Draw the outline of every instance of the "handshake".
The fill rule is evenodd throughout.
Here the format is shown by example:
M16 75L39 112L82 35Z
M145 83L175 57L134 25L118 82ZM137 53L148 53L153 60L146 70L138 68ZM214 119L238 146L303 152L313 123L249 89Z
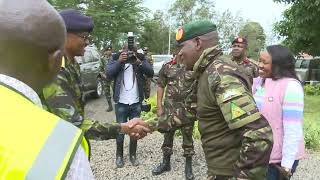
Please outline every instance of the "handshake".
M139 139L144 138L147 134L152 132L151 128L149 127L148 123L144 122L141 118L134 118L125 123L121 123L121 132L127 134L132 138L135 139Z

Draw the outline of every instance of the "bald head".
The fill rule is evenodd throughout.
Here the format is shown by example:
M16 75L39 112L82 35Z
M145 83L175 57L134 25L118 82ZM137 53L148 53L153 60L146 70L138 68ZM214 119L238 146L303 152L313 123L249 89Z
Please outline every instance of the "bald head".
M53 50L57 49L64 43L65 39L66 29L63 21L56 10L45 0L0 0L0 41L14 40L15 41L23 41L30 44L39 46L48 50Z
M63 20L56 10L45 0L0 0L0 73L14 77L26 83L35 89L41 89L44 85L49 83L56 75L60 68L62 54L66 36L66 29Z

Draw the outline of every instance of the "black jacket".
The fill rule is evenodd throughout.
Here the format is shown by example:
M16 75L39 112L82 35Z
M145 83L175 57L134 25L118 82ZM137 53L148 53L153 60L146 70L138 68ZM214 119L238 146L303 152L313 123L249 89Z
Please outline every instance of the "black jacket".
M120 53L116 53L118 54L113 55L106 68L107 70L107 77L114 80L113 93L114 102L118 104L120 93L121 84L123 81L124 75L124 71L125 63L120 62L119 59ZM139 100L141 103L144 99L144 88L145 80L144 75L151 78L153 77L154 73L152 66L150 65L143 54L138 53L137 56L140 60L141 62L142 63L138 65L136 64L133 65L133 70L135 73L137 80L138 89L139 93Z

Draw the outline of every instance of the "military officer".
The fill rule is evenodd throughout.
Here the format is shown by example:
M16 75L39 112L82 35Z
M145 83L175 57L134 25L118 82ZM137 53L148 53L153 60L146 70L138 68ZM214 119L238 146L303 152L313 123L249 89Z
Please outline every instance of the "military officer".
M248 43L246 39L247 38L240 37L236 37L232 42L232 49L231 53L232 57L232 61L236 62L239 66L242 66L245 70L250 79L249 79L251 83L253 82L253 78L254 78L258 77L259 73L258 72L258 62L257 62L254 60L247 57L247 51Z
M104 49L102 59L101 57L100 64L100 71L101 75L103 78L104 93L108 104L108 108L105 110L108 112L112 111L113 109L111 98L111 90L110 90L112 86L112 81L107 77L106 76L106 67L110 60L112 55L112 47L111 45L107 45Z
M193 75L196 80L197 84L193 90L197 95L197 119L199 122L199 130L201 135L202 145L205 155L208 170L207 172L209 180L246 179L252 179L256 180L265 179L273 142L271 128L267 121L259 112L251 93L251 84L245 70L230 59L222 58L222 52L217 46L219 40L216 25L208 21L195 21L185 25L177 30L176 40L181 49L178 54L187 70L193 70ZM157 130L162 129L166 130L170 129L172 122L165 118L149 119L147 122L152 130ZM191 93L186 96L194 94Z
M81 101L82 92L81 91L81 82L79 66L73 57L78 56L84 56L84 49L89 43L89 34L93 28L93 22L91 18L76 10L69 9L59 12L65 22L67 33L67 38L65 46L65 52L63 62L58 76L53 83L44 88L40 95L41 99L47 110L63 119L68 121L86 131L85 137L97 139L106 139L115 138L121 131L121 124L115 123L102 123L95 121L84 119L84 107ZM147 129L138 126L140 129L141 134L132 134L138 137L146 135L143 129L147 131ZM129 133L129 128L121 132ZM145 124L141 121L137 121L137 124Z
M150 96L151 90L151 82L152 78L149 78L145 76L145 80L146 78L144 89L145 93L145 97L147 100ZM153 66L153 62L154 64L150 51L149 53L149 49L148 47L144 47L143 49L143 53L145 56L150 65Z
M177 58L178 56L174 56L173 60L163 65L159 73L158 85L157 92L157 116L164 116L171 119L172 123L172 127L169 132L164 133L164 141L162 146L163 158L163 162L152 171L153 175L158 175L166 171L170 171L171 169L170 158L173 153L172 149L173 147L173 141L176 129L180 129L183 137L183 142L184 156L186 157L185 170L185 175L186 179L194 179L194 176L192 172L192 156L195 154L193 144L193 137L192 139L193 132L194 122L196 118L195 115L195 106L191 107L187 107L184 103L185 96L190 89L190 87L184 86L186 81L191 81L192 75L192 71L186 71L184 67L178 62ZM164 105L162 105L162 100L165 93ZM191 109L194 110L187 111Z

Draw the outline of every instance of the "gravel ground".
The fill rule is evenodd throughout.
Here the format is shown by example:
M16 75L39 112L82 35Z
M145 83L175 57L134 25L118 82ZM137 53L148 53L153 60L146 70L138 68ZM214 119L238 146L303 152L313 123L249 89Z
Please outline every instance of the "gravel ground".
M118 180L127 179L133 180L146 179L173 180L180 179L184 179L184 169L185 159L182 155L183 151L181 147L182 138L176 138L174 144L174 153L171 159L171 171L158 176L152 176L151 171L162 159L161 145L163 141L163 137L160 133L156 132L138 141L138 150L137 154L140 164L138 167L131 166L128 156L128 145L129 139L126 135L126 143L124 149L124 156L125 164L124 168L117 169L115 165L115 152L116 145L115 140L101 141L91 141L92 149L91 167L97 180L114 179ZM297 171L294 175L293 180L320 180L320 153L312 152L308 151L307 156L299 165ZM95 100L89 100L86 106L86 117L106 122L110 122L115 120L114 111L109 113L105 112L106 106L106 102L103 97ZM201 146L201 142L197 139L195 142L195 148L196 154L193 159L193 171L196 179L206 179L206 168L204 156Z

